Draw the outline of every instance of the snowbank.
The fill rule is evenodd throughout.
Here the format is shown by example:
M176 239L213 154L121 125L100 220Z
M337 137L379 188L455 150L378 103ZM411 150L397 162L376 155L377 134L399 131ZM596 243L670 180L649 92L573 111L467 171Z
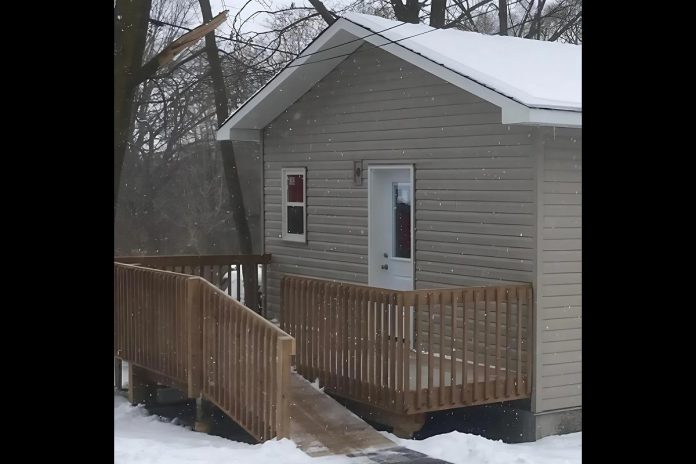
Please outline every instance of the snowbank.
M401 439L389 433L385 433L391 440L413 450L418 451L431 457L445 460L457 464L581 464L581 433L546 437L533 443L506 444L501 441L494 441L478 436L454 431L449 433L435 436L420 441L414 440Z
M269 441L258 445L245 444L193 431L172 421L151 415L141 406L133 407L122 396L114 396L115 464L224 464L236 463L249 464L282 463L287 464L356 464L366 462L374 463L364 458L350 458L343 456L312 458L300 451L292 441L286 439ZM419 452L457 464L581 464L581 433L548 437L534 443L516 444L506 444L467 434L452 432L420 441L400 439L390 434L385 434L397 443Z

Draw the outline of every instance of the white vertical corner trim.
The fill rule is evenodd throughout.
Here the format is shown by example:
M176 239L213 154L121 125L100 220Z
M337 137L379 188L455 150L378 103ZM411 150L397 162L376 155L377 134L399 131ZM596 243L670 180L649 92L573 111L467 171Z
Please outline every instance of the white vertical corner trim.
M281 228L282 239L288 241L306 243L307 231L307 198L306 196L307 188L306 167L298 168L281 168L281 175L282 212L282 221ZM303 209L303 234L291 234L287 232L287 206L301 206ZM303 181L303 202L289 202L287 198L287 177L291 175L302 175Z
M541 363L539 353L543 333L541 324L542 319L540 314L541 310L543 282L543 255L544 207L544 186L545 152L544 138L547 130L543 128L534 128L533 134L534 138L532 146L534 163L536 168L535 181L536 205L535 209L536 227L536 237L534 267L533 288L534 295L533 300L534 309L533 316L534 337L531 356L533 360L531 409L533 413L537 413L541 403Z

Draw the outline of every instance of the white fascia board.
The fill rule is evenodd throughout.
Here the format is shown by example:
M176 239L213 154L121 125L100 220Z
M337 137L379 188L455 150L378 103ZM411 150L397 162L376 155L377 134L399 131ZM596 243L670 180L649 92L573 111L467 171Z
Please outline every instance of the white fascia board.
M530 108L522 106L521 108L510 107L506 108L504 107L502 113L502 124L520 124L542 126L569 127L570 128L582 128L582 112L576 111Z
M251 129L240 129L232 128L227 131L226 137L224 131L220 130L216 131L216 140L221 141L230 140L234 141L238 141L261 142L261 130Z

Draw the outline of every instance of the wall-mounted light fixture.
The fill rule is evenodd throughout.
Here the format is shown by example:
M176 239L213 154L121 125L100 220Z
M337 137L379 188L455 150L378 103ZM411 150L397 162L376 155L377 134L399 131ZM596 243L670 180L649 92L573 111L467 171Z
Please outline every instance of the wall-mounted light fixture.
M362 164L362 160L354 160L354 166L353 170L354 178L354 185L358 186L362 185L362 177L363 171Z

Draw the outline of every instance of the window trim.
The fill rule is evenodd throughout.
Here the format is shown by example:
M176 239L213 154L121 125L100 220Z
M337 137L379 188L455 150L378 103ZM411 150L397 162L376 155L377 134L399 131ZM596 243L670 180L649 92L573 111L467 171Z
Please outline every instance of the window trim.
M307 190L307 179L305 166L298 168L282 168L281 171L282 214L281 229L281 236L283 240L288 241L306 243L307 229L307 198L306 194ZM303 207L303 234L292 234L287 232L287 207L298 206ZM289 202L287 199L287 177L291 175L303 175L303 202Z

